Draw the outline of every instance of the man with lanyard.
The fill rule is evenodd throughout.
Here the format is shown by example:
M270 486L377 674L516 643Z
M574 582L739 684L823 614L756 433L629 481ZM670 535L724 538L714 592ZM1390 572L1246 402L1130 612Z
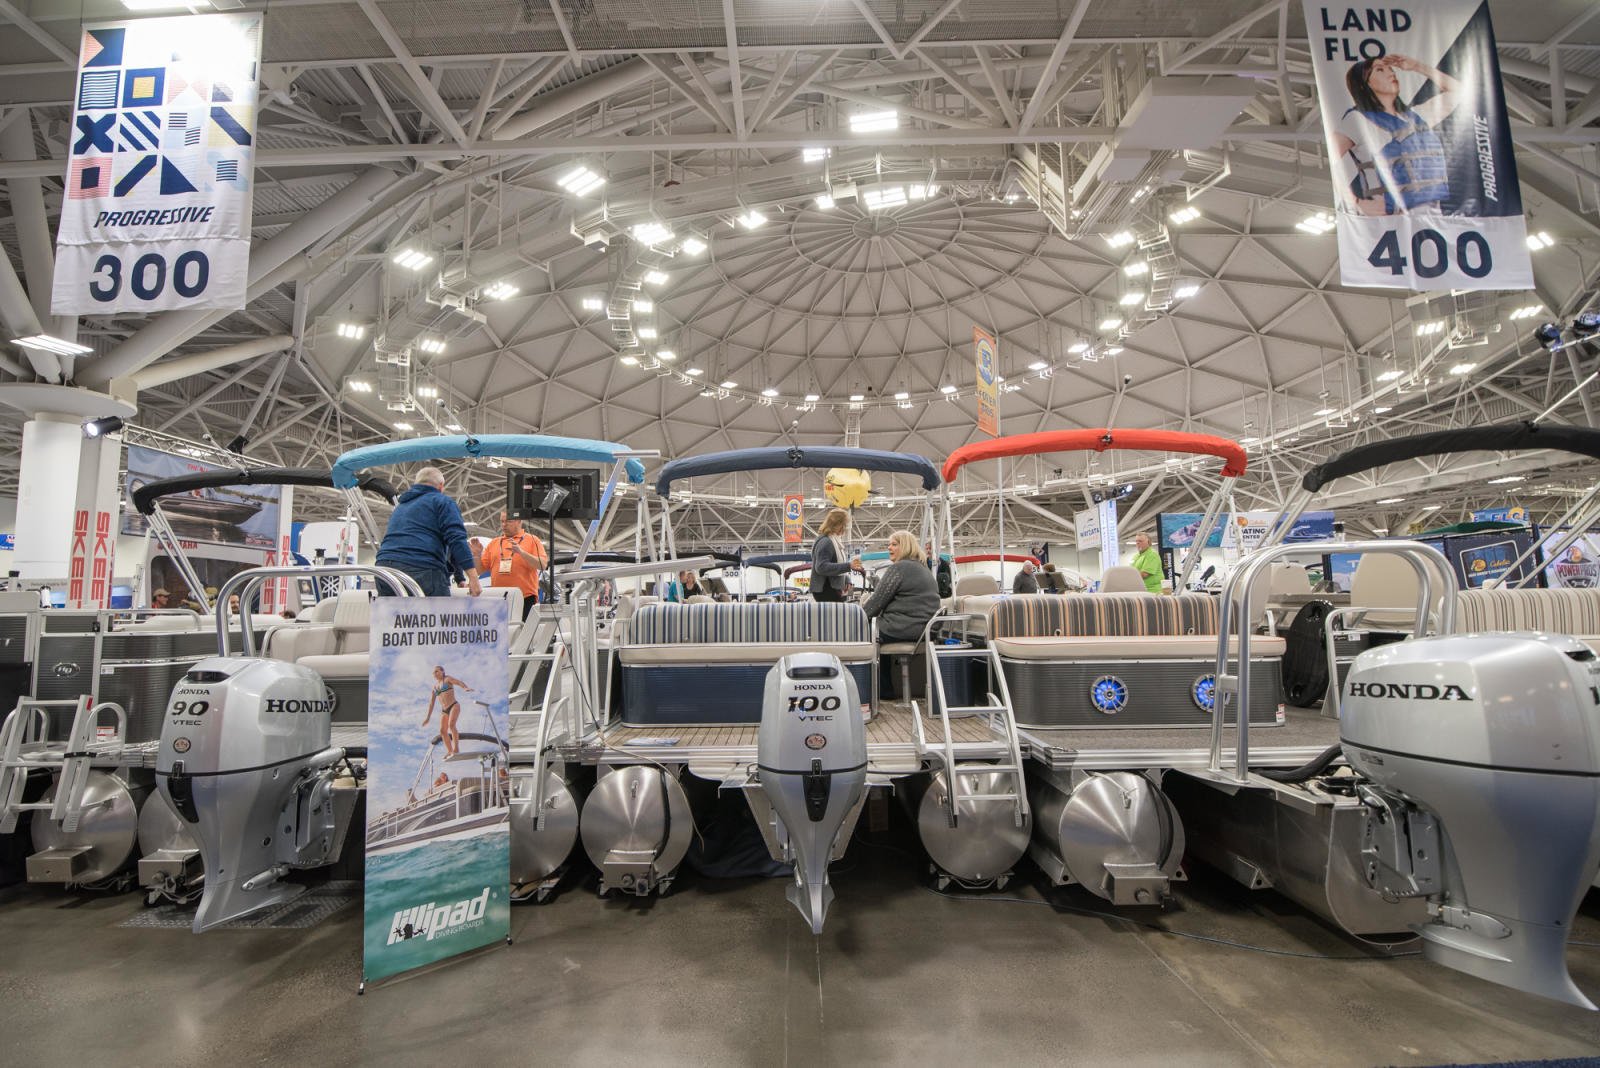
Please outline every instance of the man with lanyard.
M479 554L480 569L489 574L492 587L519 587L523 594L523 616L525 620L538 600L540 569L548 565L544 546L538 537L525 531L520 520L509 518L503 510L500 514L502 535L490 541Z

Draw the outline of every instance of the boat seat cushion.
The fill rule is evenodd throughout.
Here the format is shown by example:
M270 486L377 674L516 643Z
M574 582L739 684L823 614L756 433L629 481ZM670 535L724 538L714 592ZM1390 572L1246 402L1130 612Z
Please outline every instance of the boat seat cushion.
M716 602L692 604L652 603L638 606L629 633L629 645L720 645L730 643L838 643L871 642L870 624L858 604L803 602Z
M989 611L988 632L991 639L1014 637L1144 637L1196 635L1216 635L1218 624L1217 600L1206 594L1163 595L1144 593L1123 593L1078 597L1037 594L1011 596L997 601Z
M310 655L300 657L296 662L300 665L316 671L323 679L354 678L367 678L369 674L370 660L370 652L355 652L353 653Z
M700 666L735 663L775 663L784 656L801 652L816 652L835 655L845 662L871 661L877 654L877 645L869 642L789 642L719 643L710 648L696 645L627 645L619 650L619 661L625 666L657 665Z
M1491 631L1534 630L1573 635L1587 640L1600 637L1600 589L1477 589L1461 591L1456 596L1456 631L1462 633Z
M1218 647L1215 635L1185 635L1181 636L1117 637L1068 637L1046 636L998 638L992 643L1002 657L1020 660L1192 659L1213 657ZM1285 639L1253 636L1250 643L1252 659L1282 656L1286 647ZM1237 638L1230 640L1230 652L1237 654Z

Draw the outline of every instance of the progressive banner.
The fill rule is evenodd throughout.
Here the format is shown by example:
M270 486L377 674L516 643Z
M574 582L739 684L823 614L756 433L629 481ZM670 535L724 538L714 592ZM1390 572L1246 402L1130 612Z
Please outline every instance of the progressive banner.
M1341 281L1349 285L1402 288L1420 291L1529 289L1534 285L1524 218L1488 4L1479 0L1439 0L1395 6L1349 6L1304 0L1304 11L1333 178Z
M58 240L51 311L60 315L142 313L178 309L240 309L246 305L262 13L253 12L98 23L83 29Z
M509 699L508 602L500 598L381 598L372 605L363 973L366 981L379 980L508 938L510 870L508 746Z

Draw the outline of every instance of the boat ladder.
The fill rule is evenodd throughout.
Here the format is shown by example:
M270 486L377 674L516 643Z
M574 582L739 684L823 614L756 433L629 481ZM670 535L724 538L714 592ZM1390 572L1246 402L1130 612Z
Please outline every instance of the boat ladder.
M562 691L561 679L563 667L567 657L567 646L559 637L559 614L541 615L533 639L511 658L514 662L547 664L542 699L535 705L528 705L528 690L519 691L521 708L513 707L509 714L514 728L531 720L535 727L534 759L531 773L513 774L513 778L533 780L531 794L535 812L535 829L543 829L546 815L543 799L548 770L547 751L550 747L553 726L569 699ZM575 740L577 736L574 732L570 739Z
M24 695L0 726L0 834L15 831L20 814L25 811L43 811L66 832L76 831L82 814L82 799L94 761L115 758L125 747L127 717L121 706L110 702L95 704L91 695L83 695L73 699L39 700ZM52 800L24 802L28 773L36 769L59 769L59 780ZM72 723L66 743L50 741L50 709L73 707ZM99 714L106 709L113 710L117 722L109 738L98 738Z
M947 646L935 642L939 622L966 622L967 617L946 615L931 620L924 632L924 646L927 650L927 694L932 695L943 737L929 741L919 706L912 701L912 717L918 756L935 762L947 775L950 799L947 817L950 827L956 827L962 802L1010 804L1017 827L1025 826L1031 816L1023 776L1020 739L1003 670L993 645L977 650L966 644ZM943 665L950 664L965 672L973 659L987 660L991 685L984 704L951 706L945 689ZM954 738L952 718L983 717L992 737L981 741L959 741ZM974 790L971 780L992 774L1000 777L1001 788L993 793Z

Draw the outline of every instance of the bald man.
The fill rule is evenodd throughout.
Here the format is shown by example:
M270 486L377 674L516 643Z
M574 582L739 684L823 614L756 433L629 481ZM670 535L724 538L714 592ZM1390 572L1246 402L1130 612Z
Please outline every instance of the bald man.
M457 503L444 493L445 479L439 467L427 466L418 471L414 485L400 496L390 519L376 558L377 565L398 570L415 579L425 596L438 597L450 596L451 574L465 574L469 591L474 597L482 593L477 566ZM380 583L380 594L393 595L387 586Z

